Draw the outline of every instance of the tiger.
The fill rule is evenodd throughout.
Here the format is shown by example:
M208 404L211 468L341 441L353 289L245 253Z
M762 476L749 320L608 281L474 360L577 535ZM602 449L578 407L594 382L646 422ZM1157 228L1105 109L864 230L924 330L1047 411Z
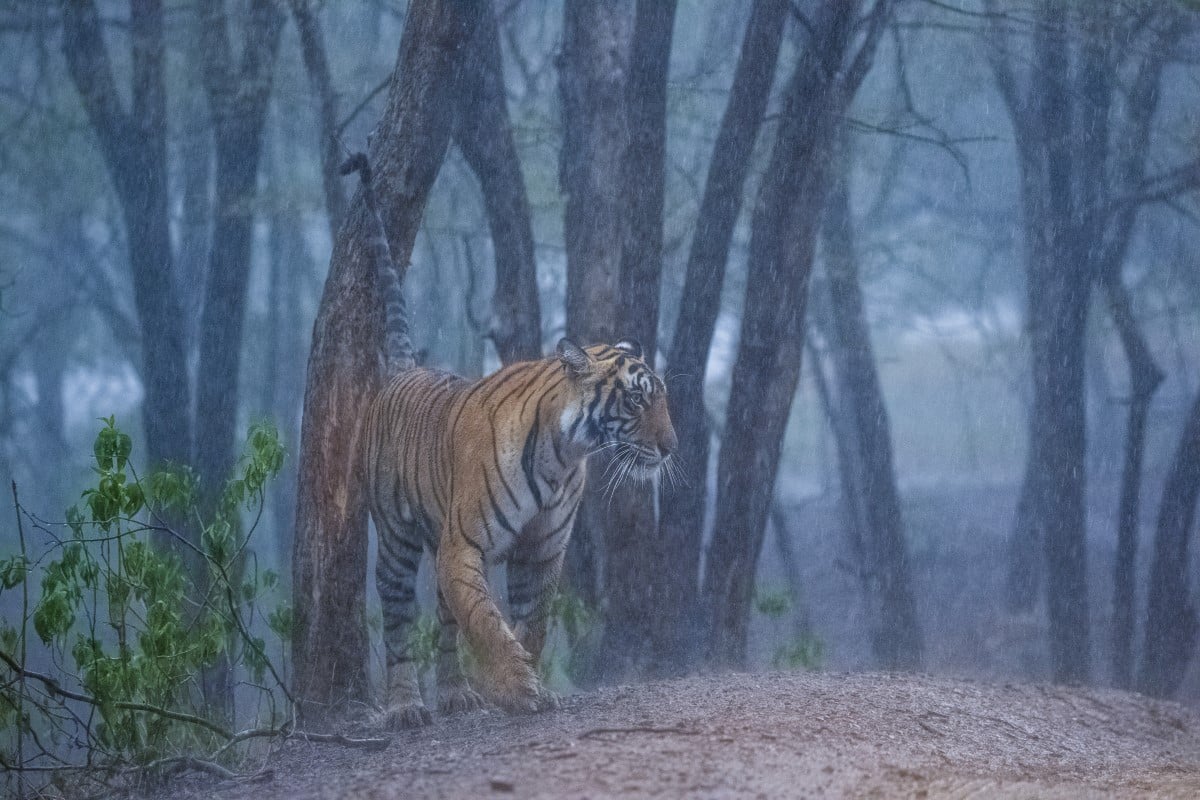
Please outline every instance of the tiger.
M368 505L378 533L376 578L382 609L388 681L383 723L391 727L416 727L432 722L423 700L409 639L417 614L415 580L420 557L425 550L434 556L439 632L435 669L439 713L451 713L481 708L489 702L509 712L534 712L558 707L558 698L542 684L535 669L545 642L549 610L586 480L588 456L598 450L611 450L621 470L653 478L679 444L669 415L665 385L645 361L640 344L633 340L582 347L564 337L551 357L509 365L474 382L443 370L413 368L400 371L370 403L363 427ZM510 625L502 615L487 583L487 567L507 562ZM478 663L478 693L463 674L457 650L460 629Z

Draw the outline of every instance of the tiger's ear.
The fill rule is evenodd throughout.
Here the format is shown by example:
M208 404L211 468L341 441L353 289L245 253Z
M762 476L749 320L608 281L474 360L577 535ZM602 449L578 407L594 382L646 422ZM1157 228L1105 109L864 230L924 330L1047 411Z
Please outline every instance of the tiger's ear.
M563 337L557 345L557 355L570 374L581 377L591 371L591 358L585 351L569 338Z
M625 338L616 343L614 347L636 358L643 358L643 349L641 344L635 339L629 338Z

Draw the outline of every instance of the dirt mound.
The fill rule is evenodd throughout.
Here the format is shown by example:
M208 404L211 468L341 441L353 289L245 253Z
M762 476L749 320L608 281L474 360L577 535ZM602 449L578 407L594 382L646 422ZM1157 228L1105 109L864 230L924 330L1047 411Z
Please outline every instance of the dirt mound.
M172 796L245 798L344 797L467 797L516 795L524 798L681 796L718 797L978 797L1200 797L1200 716L1181 706L1122 692L1037 685L993 685L930 677L869 674L728 674L606 689L566 699L562 711L514 718L492 711L436 721L432 728L395 735L386 751L371 753L290 741L265 764L269 777L253 783L215 785L197 778L173 788Z

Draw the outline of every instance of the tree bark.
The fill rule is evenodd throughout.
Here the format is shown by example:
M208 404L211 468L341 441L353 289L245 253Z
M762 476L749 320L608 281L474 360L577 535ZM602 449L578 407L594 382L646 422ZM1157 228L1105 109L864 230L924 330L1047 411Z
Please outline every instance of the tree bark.
M184 324L175 287L169 228L166 151L166 108L162 0L132 0L130 12L132 79L130 109L125 108L120 97L95 4L87 0L66 0L62 3L63 51L69 72L98 141L122 209L139 324L143 341L141 374L145 395L142 411L149 460L152 465L188 462L192 441Z
M562 50L558 62L563 135L559 180L565 198L564 237L567 259L566 334L583 344L618 341L621 253L625 221L622 169L629 137L626 90L630 37L631 0L565 0ZM567 578L576 593L593 608L601 608L604 583L604 532L609 511L599 492L603 464L592 464L593 477L581 503L566 566ZM593 681L601 664L583 656L580 680Z
M703 606L707 624L709 661L717 665L744 666L748 624L756 572L788 416L800 372L808 283L828 180L828 166L837 125L868 68L891 4L876 2L867 16L866 35L856 51L851 45L858 17L859 3L820 4L805 48L788 87L777 140L757 201L752 226L746 296L738 351L733 370L718 469L718 500L713 537L705 567Z
M364 234L371 225L362 192L357 193L336 240L328 276L315 323L305 391L293 571L295 630L292 644L295 692L305 717L321 719L349 698L363 698L367 690L367 640L363 614L367 542L367 521L358 451L358 427L361 414L380 381L380 354L383 343L383 307ZM371 143L370 161L374 170L376 191L393 259L401 270L407 267L425 203L450 141L466 48L484 9L480 0L416 0L410 5L383 118Z
M647 364L655 365L662 260L666 141L666 92L675 10L675 0L638 0L635 11L625 98L629 122L629 141L622 167L623 194L626 205L620 271L619 338L634 338L641 344ZM674 654L669 651L677 639L671 614L647 614L647 608L662 609L671 600L660 577L679 568L657 531L654 489L644 485L624 484L612 491L605 530L606 617L601 649L610 667L608 676L615 679L661 675L673 671Z
M1167 477L1158 519L1149 587L1143 657L1137 681L1137 690L1154 696L1169 697L1179 688L1195 649L1198 625L1197 614L1189 583L1189 545L1200 487L1200 394L1190 410L1178 448Z
M495 262L494 318L488 332L503 363L541 358L541 319L531 215L520 163L513 137L506 99L502 59L494 10L489 7L485 12L471 45L471 52L464 81L464 108L455 131L454 140L480 183L491 236Z
M838 451L857 449L850 468L857 472L855 485L842 490L862 492L857 505L865 512L861 537L863 561L860 565L870 605L875 611L872 650L879 667L890 670L918 670L922 659L922 638L911 585L911 572L898 491L894 471L889 422L872 347L858 275L857 257L854 248L849 197L847 152L845 141L838 173L829 192L824 221L825 263L830 301L832 353L842 409L850 418L846 427L853 429L853 439Z
M719 310L721 292L733 231L742 205L743 191L754 147L770 95L788 6L786 0L756 0L752 8L728 100L713 150L687 264L677 323L670 343L667 376L671 415L680 442L674 458L685 472L686 480L663 487L659 533L663 549L673 557L673 568L660 572L663 624L675 631L674 640L664 650L679 671L692 662L698 631L699 571L711 436L704 404L704 387L707 362Z

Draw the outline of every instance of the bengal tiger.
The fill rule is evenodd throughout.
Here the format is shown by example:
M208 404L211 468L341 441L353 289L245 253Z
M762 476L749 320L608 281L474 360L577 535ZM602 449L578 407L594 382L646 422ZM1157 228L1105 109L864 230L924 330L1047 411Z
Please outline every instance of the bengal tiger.
M548 611L585 483L589 453L611 448L621 470L653 474L667 462L677 445L663 382L645 362L640 345L631 340L583 348L564 338L553 357L509 365L475 382L444 371L417 368L400 371L371 403L363 427L368 502L378 533L377 583L382 605L387 664L386 723L397 728L429 724L408 637L417 613L415 578L423 550L435 555L439 633L437 665L438 710L450 712L479 708L485 699L512 713L556 707L558 699L542 685L535 670L545 639ZM502 616L486 582L487 566L507 561L511 626ZM480 665L480 697L461 671L456 645L460 628Z

